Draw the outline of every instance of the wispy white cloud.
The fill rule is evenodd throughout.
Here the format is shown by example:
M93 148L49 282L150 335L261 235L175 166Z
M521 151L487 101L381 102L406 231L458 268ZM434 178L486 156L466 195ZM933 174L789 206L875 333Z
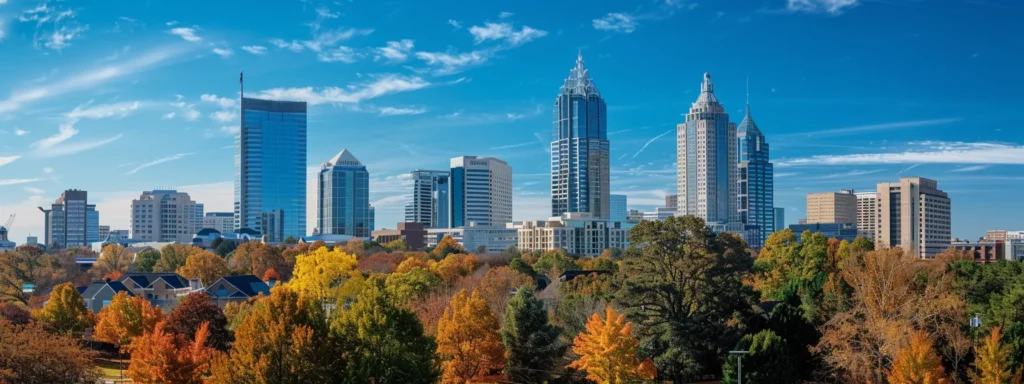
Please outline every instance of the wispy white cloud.
M629 14L616 12L614 13L609 13L601 18L592 20L592 24L595 29L599 30L628 33L632 33L636 28L638 24L635 17Z
M230 125L226 126L221 126L220 131L226 134L233 135L237 135L240 131L240 126L238 125Z
M447 23L457 29L461 28L462 26L462 24L458 21L452 19L448 19Z
M320 18L338 18L340 14L331 12L327 7L319 7L315 10Z
M522 119L526 115L519 113L507 113L506 115L508 119L513 121L516 120Z
M645 150L650 145L662 137L674 131L675 130L669 130L652 138L645 143L631 158L635 158Z
M75 120L87 118L88 119L99 119L112 117L121 118L126 116L139 109L141 104L139 101L115 103L111 104L92 105L93 101L91 99L89 102L77 106L70 112L65 115L68 119Z
M243 46L242 49L252 54L258 55L262 55L266 54L267 48L263 46L255 45L246 45L248 46Z
M987 169L991 167L991 165L977 165L973 166L969 166L961 167L951 170L950 172L974 172L983 170Z
M195 33L197 32L194 28L182 27L173 28L167 32L176 35L189 42L199 42L204 40Z
M334 47L339 42L348 40L356 36L367 36L375 31L372 29L342 28L324 31L314 28L314 34L312 39L308 40L284 40L277 37L268 41L276 47L290 50L294 52L301 52L306 49L316 52L322 52L327 49Z
M404 204L407 195L400 195L388 196L377 200L372 203L375 208L391 205L398 204Z
M39 195L44 194L45 190L39 188L33 187L23 187L23 190L32 194Z
M148 162L142 164L125 173L125 175L130 175L134 174L143 169L164 163L177 160L183 158L187 156L193 155L196 153L181 153L179 154L171 155Z
M782 173L774 173L772 177L776 178L790 177L798 175L801 173L793 172L784 172Z
M269 40L270 44L281 48L290 50L294 52L301 52L306 48L298 41L293 40L291 41L287 41L277 38Z
M201 101L215 104L222 108L238 108L238 99L232 99L211 94L202 94L200 98Z
M18 16L17 20L21 22L34 23L36 28L33 37L33 46L39 48L41 42L44 47L58 51L69 46L72 40L81 37L82 33L88 30L89 26L78 23L75 19L78 15L74 10L62 8L59 3L51 5L48 1L35 7L27 10Z
M835 15L841 14L848 9L855 7L861 2L858 0L787 0L786 9L791 12L824 13Z
M528 146L535 145L538 143L535 141L531 141L531 142L512 144L493 147L489 148L491 150L496 150L509 149L523 147Z
M514 16L514 13L505 11L501 12L500 11L499 18L504 19Z
M23 136L30 132L20 129L15 129L13 133L17 136Z
M277 88L265 90L257 94L261 97L268 97L273 99L305 101L312 105L335 103L355 103L389 94L417 90L429 86L429 82L419 77L390 74L382 76L371 82L352 85L346 88L332 87L327 87L316 89L312 87L296 88Z
M232 56L234 53L234 51L230 49L222 48L215 48L211 51L215 54L222 57L222 58L226 58Z
M53 168L51 167L45 167L41 170L46 174L50 174L53 173Z
M38 150L33 153L35 156L43 158L56 157L70 155L97 148L115 141L123 137L122 133L105 139L79 141L72 143L59 143L52 146L45 150Z
M357 61L362 55L351 47L343 46L337 46L339 47L330 48L317 54L317 56L319 61L328 63L339 62L351 64Z
M47 35L43 37L45 47L55 50L61 50L70 46L71 41L81 36L82 33L88 31L88 25L83 26L62 26L52 31Z
M170 22L166 22L166 26L173 26L178 24L178 21L168 21Z
M36 182L42 180L38 178L32 178L30 179L0 179L0 186L4 186L22 184Z
M824 175L818 178L824 179L828 179L843 178L859 176L864 175L873 174L881 171L881 169L877 169L873 170L855 170L846 172Z
M961 118L942 118L938 119L932 119L908 121L875 124L838 128L779 135L777 137L786 138L817 137L830 137L864 133L870 132L887 131L889 130L922 127L949 124L958 122L962 120Z
M400 62L405 60L414 46L413 40L407 39L403 39L399 41L391 41L387 42L385 47L375 48L376 53L375 60L384 59L388 60L390 62Z
M486 49L460 53L452 52L416 52L415 56L430 66L434 67L432 74L440 76L449 75L458 73L470 68L479 66L485 64L498 51L495 49Z
M854 154L836 155L819 155L803 158L785 159L775 162L778 167L795 166L891 164L1024 164L1024 146L995 143L940 142L911 143L910 149L900 152Z
M11 163L19 159L22 156L18 156L14 155L16 156L0 156L0 166L3 166Z
M78 130L74 128L74 122L61 124L57 134L44 138L33 143L31 147L41 151L45 151L71 138L77 134Z
M481 26L472 26L469 30L474 37L475 44L479 44L490 40L503 41L513 46L521 45L530 41L547 35L546 31L536 29L528 26L524 26L518 30L510 23L493 23L489 22Z
M230 122L238 118L238 114L236 112L228 110L223 110L219 111L211 112L210 117L211 119L223 123Z
M411 115L416 115L426 113L427 109L422 107L418 108L405 108L387 107L383 107L378 110L381 116Z

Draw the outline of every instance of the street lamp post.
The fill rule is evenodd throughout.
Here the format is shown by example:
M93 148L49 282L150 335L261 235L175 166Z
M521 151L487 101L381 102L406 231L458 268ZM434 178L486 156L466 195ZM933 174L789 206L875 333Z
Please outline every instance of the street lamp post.
M737 356L737 384L742 384L742 356L749 353L748 351L744 350L738 350L734 351L730 351L729 354Z

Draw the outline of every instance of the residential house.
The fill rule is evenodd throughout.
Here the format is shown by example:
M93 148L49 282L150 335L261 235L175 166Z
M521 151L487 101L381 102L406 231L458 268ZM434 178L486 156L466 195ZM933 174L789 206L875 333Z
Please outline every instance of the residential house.
M191 293L202 291L201 283L198 279L190 281L175 273L127 273L121 277L120 282L136 296L144 297L154 306L158 306L165 311L173 309L178 303L179 299Z
M102 309L109 305L115 295L121 292L127 292L128 296L135 296L125 285L118 281L112 281L96 280L82 290L80 292L83 298L85 306L94 313L98 313Z
M260 295L270 295L270 285L253 275L239 275L235 276L226 276L216 281L204 290L218 306L224 308L228 302L241 302Z

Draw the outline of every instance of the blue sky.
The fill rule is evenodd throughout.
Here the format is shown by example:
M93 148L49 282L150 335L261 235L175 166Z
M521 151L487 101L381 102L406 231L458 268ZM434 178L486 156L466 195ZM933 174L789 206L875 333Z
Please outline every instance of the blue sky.
M311 172L345 147L370 168L378 229L400 221L408 170L446 168L450 157L462 155L494 156L508 161L515 171L515 219L539 219L549 215L548 164L552 104L579 51L607 102L612 153L612 192L628 194L631 208L650 210L675 189L675 128L696 97L704 71L712 73L717 95L737 123L742 117L746 79L750 77L752 114L771 145L776 169L776 206L785 207L789 224L804 216L805 193L845 189L870 190L880 181L895 181L900 173L935 178L953 200L953 236L975 238L990 228L1021 229L1019 191L1024 185L1024 133L1018 128L1024 120L1024 23L1024 6L1015 1L979 0L729 0L453 2L427 1L52 1L0 0L0 216L18 214L11 238L21 244L27 234L42 235L42 216L34 207L51 203L65 188L85 189L100 209L101 224L128 229L130 200L144 190L178 187L206 205L208 211L231 210L233 169L233 130L237 130L238 71L245 69L247 94L310 101L308 160Z

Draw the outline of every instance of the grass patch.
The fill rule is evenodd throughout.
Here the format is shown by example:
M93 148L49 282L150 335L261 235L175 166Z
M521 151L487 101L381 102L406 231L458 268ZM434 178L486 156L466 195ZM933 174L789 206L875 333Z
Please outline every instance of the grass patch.
M93 361L99 373L103 378L112 378L117 379L121 378L121 372L120 370L121 364L118 359L98 358ZM124 368L127 368L127 361L124 361Z

